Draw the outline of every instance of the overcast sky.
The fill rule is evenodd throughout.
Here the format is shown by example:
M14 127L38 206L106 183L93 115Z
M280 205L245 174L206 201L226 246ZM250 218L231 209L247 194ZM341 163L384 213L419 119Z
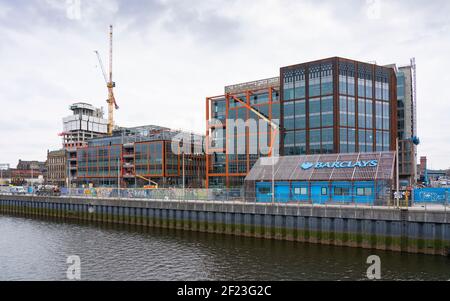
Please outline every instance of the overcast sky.
M14 168L19 159L30 160L34 159L45 160L47 150L61 148L62 117L70 114L68 108L71 103L82 101L106 108L107 93L94 51L99 50L106 63L108 46L108 24L114 24L114 79L118 85L115 92L120 109L116 113L116 123L122 126L133 126L152 124L191 130L201 133L205 132L205 97L222 94L224 85L278 76L279 67L332 56L340 56L362 61L375 61L381 65L393 63L400 65L408 64L411 57L416 57L418 72L418 133L420 137L419 156L426 155L432 168L450 168L450 1L388 0L319 1L281 0L207 0L203 1L185 0L120 1L80 0L0 0L0 163L10 163Z

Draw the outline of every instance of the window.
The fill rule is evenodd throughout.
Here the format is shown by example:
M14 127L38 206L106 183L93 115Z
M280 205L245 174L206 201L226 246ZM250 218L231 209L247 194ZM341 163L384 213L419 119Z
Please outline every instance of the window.
M303 100L301 101L296 101L295 104L295 127L298 129L304 129L306 126L306 120L305 115L306 117L305 101Z
M308 190L307 187L298 187L294 188L294 194L299 195L306 195L308 194Z
M357 188L357 196L364 196L364 188Z
M297 99L306 97L305 96L305 72L302 68L302 70L296 70L294 73L294 97Z
M328 193L328 188L326 187L322 187L321 190L321 195L327 195Z
M293 76L292 72L289 72L285 74L284 79L284 86L283 90L284 94L284 100L292 100L294 97L294 87Z
M356 193L357 191L357 196L371 196L372 194L372 188L368 187L362 188L363 187L359 187L358 189L357 187Z
M310 114L315 113L320 113L320 99L316 99L318 98L314 99L311 99L309 102L309 112Z
M365 83L364 79L358 78L358 96L361 97L365 97L365 87L364 83Z
M295 120L293 116L286 116L284 120L284 128L287 130L291 130L295 129Z
M316 78L310 78L309 83L309 95L310 97L319 96L320 94L320 78L318 77Z
M325 128L323 129L322 130L322 143L333 143L333 128Z
M348 95L353 96L355 96L355 78L353 77L348 77Z
M313 114L315 115L311 114L310 115L309 124L310 128L319 128L320 126L320 114L316 113Z
M274 104L276 103L272 104L272 120L275 120L280 118L280 104Z
M295 132L295 143L298 144L305 145L306 143L306 134L305 130L300 130Z
M340 96L339 100L340 114L340 125L343 126L347 126L347 100L345 96Z
M309 103L309 118L310 118L309 122L309 126L312 128L320 127L320 99L311 99Z
M284 145L287 147L292 146L294 146L295 140L295 132L291 131L290 132L286 132L285 135Z
M310 130L310 152L313 153L320 153L320 141L321 133L320 129L316 129L314 130Z
M347 77L342 75L339 75L339 93L342 94L347 94Z
M331 126L333 126L333 101L332 97L324 97L321 102L322 120L322 127Z
M350 193L349 188L339 187L335 187L334 192L335 195L340 196L345 195L349 195Z
M366 152L366 147L365 149L366 143L366 139L365 141L366 135L366 134L365 130L361 130L361 128L358 132L359 150L361 152Z
M271 192L271 188L269 187L259 187L258 190L259 193L262 194L270 194Z
M262 93L258 95L253 95L251 98L251 100L252 104L267 103L269 102L269 93L265 92L267 93Z
M294 116L294 102L286 102L283 104L284 116L286 117L290 116Z
M355 101L353 97L349 97L348 100L348 126L350 127L354 127L355 125Z
M332 112L328 112L326 113L322 113L322 127L334 126L333 125L333 114Z

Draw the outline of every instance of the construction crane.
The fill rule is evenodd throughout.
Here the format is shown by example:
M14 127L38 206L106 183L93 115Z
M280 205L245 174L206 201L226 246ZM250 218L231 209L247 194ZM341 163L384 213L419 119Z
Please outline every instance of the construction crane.
M273 152L273 146L275 142L275 139L279 130L279 126L274 122L271 120L266 116L248 104L244 101L237 97L233 95L229 94L230 97L241 104L261 118L269 124L273 130L273 132L271 136L271 140L270 142L268 156L272 158Z
M109 40L109 79L107 76L99 52L96 50L95 52L97 56L101 69L108 91L108 98L106 101L108 104L108 135L112 135L114 124L114 109L120 109L116 102L114 95L113 89L115 86L115 82L113 81L112 72L113 62L112 64L113 48L113 27L114 26L110 25Z
M148 179L140 175L136 174L135 175L135 176L149 182L149 185L145 185L144 188L147 189L158 189L158 183L154 181L153 181L150 179Z
M412 135L415 136L417 135L417 124L416 126L417 121L416 117L417 95L417 70L416 61L415 57L414 57L410 59L410 64L412 72L412 86L413 102L412 100L413 112L412 111L414 123L413 121L413 124Z

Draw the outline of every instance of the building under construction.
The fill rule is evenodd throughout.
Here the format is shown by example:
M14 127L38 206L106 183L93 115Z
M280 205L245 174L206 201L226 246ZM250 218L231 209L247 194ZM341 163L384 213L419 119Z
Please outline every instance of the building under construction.
M112 135L87 140L87 145L76 149L76 156L70 156L69 160L72 171L70 180L73 186L116 187L124 188L133 187L156 186L160 188L167 187L178 187L195 188L204 187L205 177L205 155L203 149L204 136L157 126L150 125L130 128L119 128L113 131Z
M77 147L86 146L86 140L103 136L107 134L107 127L108 121L104 118L104 114L102 108L96 108L90 104L81 102L72 104L69 108L73 113L72 115L63 118L63 132L59 135L63 137L63 148L68 149Z
M212 188L235 187L241 187L248 172L260 157L268 154L271 141L274 135L278 137L279 135L273 132L269 125L272 120L279 121L280 117L280 95L279 78L277 77L246 83L226 86L224 95L206 98L206 104L207 136L209 140L207 155L207 186ZM257 128L239 129L233 121L238 120L257 120ZM257 116L256 111L263 115ZM264 123L259 123L260 119Z

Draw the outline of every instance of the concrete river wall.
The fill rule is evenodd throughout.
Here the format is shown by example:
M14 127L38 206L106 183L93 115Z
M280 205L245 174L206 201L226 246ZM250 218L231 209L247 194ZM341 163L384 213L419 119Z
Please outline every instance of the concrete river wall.
M402 209L383 207L323 206L280 204L234 203L224 202L114 199L63 197L47 197L8 195L0 195L0 214L17 215L31 217L52 217L60 219L82 220L95 222L136 225L147 227L157 227L262 238L325 244L332 245L450 256L450 212L438 209L434 210L425 210L420 208Z

